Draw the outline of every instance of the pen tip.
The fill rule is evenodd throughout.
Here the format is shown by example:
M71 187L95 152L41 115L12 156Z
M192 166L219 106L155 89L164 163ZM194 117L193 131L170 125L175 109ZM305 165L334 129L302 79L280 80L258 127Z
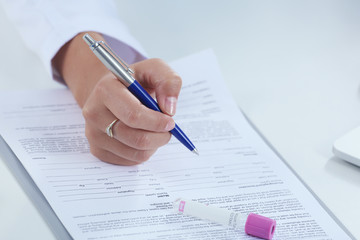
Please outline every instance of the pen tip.
M199 153L197 149L195 147L192 151L193 153L199 156Z

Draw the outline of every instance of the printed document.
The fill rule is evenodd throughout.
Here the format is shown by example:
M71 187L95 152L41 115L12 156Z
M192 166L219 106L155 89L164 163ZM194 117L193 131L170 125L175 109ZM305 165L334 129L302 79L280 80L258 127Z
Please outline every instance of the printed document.
M165 146L159 149L149 161L135 166L118 166L103 162L91 155L88 143L84 133L84 120L80 109L68 89L59 89L1 93L0 133L16 155L39 188L67 230L74 239L92 240L103 239L125 240L134 239L138 240L201 239L217 240L226 239L255 239L245 234L244 229L236 230L203 220L175 213L172 209L172 203L179 197L232 210L242 213L256 213L277 220L277 228L273 239L311 239L322 240L351 239L304 185L257 133L248 122L237 106L226 88L213 53L209 50L176 61L171 65L183 78L183 86L180 96L175 120L199 150L199 157L192 153L174 138Z

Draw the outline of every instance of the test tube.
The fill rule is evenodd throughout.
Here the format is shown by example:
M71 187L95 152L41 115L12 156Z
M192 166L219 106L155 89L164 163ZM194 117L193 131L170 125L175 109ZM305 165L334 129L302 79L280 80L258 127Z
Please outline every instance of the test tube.
M265 239L271 240L274 234L276 225L276 221L272 219L259 215L253 213L247 214L243 214L231 211L226 209L200 203L194 201L190 201L185 199L179 198L173 204L175 211L183 214L193 216L198 218L207 220L237 229L245 228L246 234L254 236Z

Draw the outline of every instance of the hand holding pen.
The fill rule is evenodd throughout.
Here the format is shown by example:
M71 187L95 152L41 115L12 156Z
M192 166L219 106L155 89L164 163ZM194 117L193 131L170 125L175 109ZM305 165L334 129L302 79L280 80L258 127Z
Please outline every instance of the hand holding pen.
M134 71L133 78L137 80L152 96L156 96L159 106L167 115L148 108L137 99L104 65L93 53L81 38L83 34L74 38L56 57L61 59L64 64L59 64L59 70L83 111L86 123L86 133L92 154L106 162L123 165L134 165L145 161L161 146L165 145L171 137L170 131L176 126L171 116L175 113L177 99L181 86L181 78L162 61L157 59L150 59L136 63L130 66ZM120 119L111 127L113 138L109 137L109 126L115 119ZM98 39L102 38L98 34L92 33ZM55 67L57 62L55 58Z

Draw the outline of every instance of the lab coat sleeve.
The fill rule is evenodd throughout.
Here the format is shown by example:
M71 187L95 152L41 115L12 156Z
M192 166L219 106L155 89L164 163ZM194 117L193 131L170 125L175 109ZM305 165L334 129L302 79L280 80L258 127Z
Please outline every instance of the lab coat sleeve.
M113 1L107 0L77 0L75 1L67 0L3 0L2 4L8 16L14 23L16 27L28 48L35 52L40 58L46 67L47 71L56 79L61 81L61 78L50 62L62 46L80 32L93 31L101 33L109 45L127 62L132 63L144 59L145 52L139 43L129 32L125 24L119 18L116 6Z

